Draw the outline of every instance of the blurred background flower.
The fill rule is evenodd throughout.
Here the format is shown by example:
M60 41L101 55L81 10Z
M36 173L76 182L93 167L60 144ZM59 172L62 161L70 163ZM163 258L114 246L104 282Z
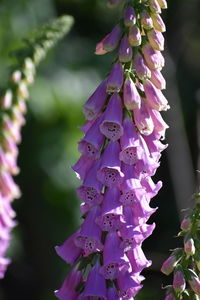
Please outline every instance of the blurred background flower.
M41 24L58 15L67 13L74 16L76 22L71 32L48 56L39 69L36 82L31 88L31 95L26 125L23 129L23 141L20 147L19 165L22 171L16 179L22 191L22 197L14 203L19 224L13 231L13 241L9 251L13 261L9 268L5 279L0 282L0 299L5 300L17 299L24 300L55 300L53 292L61 283L69 268L55 253L54 246L63 242L79 225L79 201L74 191L79 183L70 167L78 158L77 142L82 135L78 127L85 123L81 107L108 72L113 58L112 53L99 57L94 54L96 43L104 37L112 28L119 13L118 9L108 10L104 0L0 0L0 70L1 86L5 85L9 67L12 62L9 52L20 46L21 40L37 25ZM164 293L161 289L161 282L169 283L171 279L161 275L159 270L164 259L168 257L168 249L179 246L180 241L173 238L178 231L178 224L181 217L180 210L190 205L190 194L197 191L196 174L195 170L200 168L198 158L198 136L200 136L200 116L198 111L200 103L200 38L199 34L200 26L198 15L200 7L199 1L175 0L169 3L169 8L163 15L167 28L166 39L167 43L165 52L166 64L164 75L167 80L167 90L165 94L172 108L163 115L170 127L166 137L169 147L163 154L161 166L154 180L162 179L164 186L152 203L154 207L159 206L159 210L151 217L150 223L155 221L157 225L153 235L144 244L147 258L153 260L153 266L144 272L145 277L144 288L135 299L140 300L162 299Z

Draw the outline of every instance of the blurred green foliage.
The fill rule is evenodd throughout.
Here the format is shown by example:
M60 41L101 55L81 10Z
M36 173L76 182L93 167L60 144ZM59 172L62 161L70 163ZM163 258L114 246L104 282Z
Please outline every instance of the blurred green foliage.
M21 40L29 34L34 27L39 25L58 15L70 14L75 17L75 26L71 32L48 56L39 69L37 80L32 88L26 125L23 129L23 141L20 147L19 165L21 169L21 173L16 179L20 186L23 194L21 199L15 201L14 206L17 212L17 218L19 225L13 232L13 240L9 254L13 260L5 279L0 282L0 299L5 300L17 299L24 300L55 300L53 290L59 287L69 268L55 253L54 246L63 242L68 235L75 230L80 222L79 211L79 201L76 195L75 190L79 182L70 168L76 161L79 156L77 149L77 141L81 138L82 134L78 127L84 124L84 120L81 110L82 105L108 71L112 60L112 54L100 57L94 55L95 44L110 30L118 17L120 11L107 9L104 0L3 0L0 3L0 70L1 86L5 86L10 65L15 61L8 54L21 45ZM200 38L198 34L200 27L198 15L199 1L175 0L169 3L169 9L165 16L168 27L167 39L168 49L176 64L177 82L184 109L184 115L195 166L197 161L196 122L195 114L197 107L196 96L199 92L200 80L199 75L200 65L199 60ZM144 289L136 298L140 300L158 300L163 298L163 292L161 288L161 279L166 280L159 272L160 264L165 257L169 248L177 247L177 242L173 237L178 230L178 218L175 203L175 199L165 153L163 157L161 167L155 177L155 181L161 178L164 182L164 186L158 197L152 201L153 206L159 206L159 211L153 216L151 221L156 221L157 227L153 236L146 241L144 247L148 257L152 258L154 263L152 268L144 272L147 279L144 283ZM169 99L171 106L176 99ZM190 13L188 17L188 8Z

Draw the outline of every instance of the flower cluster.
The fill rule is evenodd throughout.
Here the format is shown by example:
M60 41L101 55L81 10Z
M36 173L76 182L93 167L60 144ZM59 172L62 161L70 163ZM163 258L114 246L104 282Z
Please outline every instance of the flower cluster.
M187 215L185 216L181 223L181 230L178 235L184 238L184 243L183 248L178 248L173 251L170 256L163 264L161 270L164 274L168 275L173 272L173 283L171 286L167 286L167 291L165 300L181 300L184 296L188 299L192 299L196 300L200 299L200 282L199 278L200 272L200 244L199 239L200 229L199 225L200 219L200 194L194 194L193 196L196 202L193 209L187 211Z
M126 300L134 298L142 286L141 282L144 278L140 273L146 267L150 266L151 262L145 258L142 248L142 243L154 230L155 224L147 224L148 220L157 208L150 208L150 201L157 193L163 184L159 181L156 185L151 178L158 168L162 150L167 147L159 141L164 138L167 125L162 118L160 112L169 108L168 103L161 90L165 88L165 80L160 72L164 64L164 59L161 52L164 48L164 39L162 33L166 29L160 15L161 9L167 6L165 1L148 0L144 1L125 1L123 20L101 41L96 45L96 55L102 55L117 49L117 56L108 77L100 84L84 105L83 111L87 121L81 129L85 136L78 142L78 148L81 156L77 163L72 167L83 184L76 191L82 201L81 206L81 213L84 220L80 228L61 245L56 247L56 251L66 262L75 266L65 280L61 288L55 292L57 297L62 300L89 299L113 300L122 299ZM120 1L109 1L109 6L116 6Z
M10 236L11 229L15 226L16 222L12 219L16 216L11 206L13 200L20 197L20 191L18 186L14 181L13 176L18 174L19 170L17 165L18 149L17 145L21 142L21 128L25 123L24 115L26 112L26 101L29 97L28 87L34 82L35 72L35 68L44 57L49 49L53 47L56 42L69 30L73 20L68 16L63 16L46 25L37 32L35 33L35 37L27 41L28 46L18 50L15 54L19 63L16 67L16 71L12 72L10 78L7 89L1 93L0 104L0 278L3 278L10 259L5 258L6 251L9 245L11 237Z

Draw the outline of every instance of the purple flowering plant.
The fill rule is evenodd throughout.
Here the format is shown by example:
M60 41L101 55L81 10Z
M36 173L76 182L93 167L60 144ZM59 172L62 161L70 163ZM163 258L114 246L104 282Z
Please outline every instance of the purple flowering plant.
M161 142L165 137L165 132L168 127L161 115L161 111L166 111L169 107L167 100L162 92L166 85L165 80L161 72L165 62L162 52L164 48L164 39L163 34L165 27L160 14L162 8L167 8L166 1L122 1L123 8L122 17L118 24L97 44L95 53L100 56L115 50L115 58L109 74L82 107L86 122L82 129L84 135L77 145L81 156L77 163L72 167L82 183L77 189L77 193L81 200L80 210L83 220L81 226L61 245L56 247L57 254L73 267L60 289L55 292L56 296L61 300L90 299L113 300L122 299L126 300L134 298L142 287L142 282L145 278L141 274L142 270L152 264L146 257L142 249L142 242L153 232L155 225L146 223L157 208L150 207L150 202L162 186L162 181L155 183L152 178L160 164L161 153L167 146ZM119 5L121 1L108 1L108 6L113 7Z
M27 108L27 101L29 97L28 87L33 84L36 73L36 68L47 53L69 30L73 22L72 16L62 16L39 28L31 37L26 40L26 45L12 54L17 58L17 65L13 66L7 88L3 91L1 91L0 104L0 278L3 278L8 265L10 263L10 259L6 257L7 250L10 244L12 228L16 225L16 221L14 220L15 214L14 210L12 208L12 203L14 199L19 198L21 194L20 190L13 177L19 173L19 169L17 165L18 152L18 145L21 141L21 128L25 123L25 115Z

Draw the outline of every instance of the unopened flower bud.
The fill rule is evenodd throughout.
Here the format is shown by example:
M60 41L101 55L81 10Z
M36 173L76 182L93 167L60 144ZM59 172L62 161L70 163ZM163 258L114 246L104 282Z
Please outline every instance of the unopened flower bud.
M191 219L188 217L187 217L183 219L181 223L180 228L184 231L189 231L191 228Z
M178 293L182 293L185 289L186 285L186 283L183 272L179 270L177 270L174 275L173 282L173 286L174 290Z
M139 53L137 53L134 58L133 63L133 67L136 71L137 75L141 80L146 79L151 77L151 72L149 68L147 67L143 58Z
M136 15L134 9L130 6L125 10L124 17L124 22L125 26L129 27L135 25L136 23Z
M143 11L141 14L141 23L144 29L148 29L146 30L153 28L153 23L152 19L148 13L147 11Z
M159 5L157 0L149 0L149 4L150 10L154 13L161 13L161 10L160 5Z
M153 25L154 29L160 31L160 32L164 32L166 31L166 27L160 15L161 14L151 14L152 22L153 20Z
M159 31L157 31L153 29L149 31L148 30L147 35L150 45L156 50L161 51L165 50L164 49L164 38L161 32Z
M196 265L199 271L200 271L200 253L198 252L196 252L194 258Z
M162 9L167 9L168 5L167 7L167 1L165 0L157 0L158 3Z
M7 109L9 109L11 107L12 103L12 96L13 98L12 92L11 90L7 90L3 96L0 101L0 103L2 107L2 108Z
M121 64L122 63L116 63L114 64L110 74L107 81L107 90L106 88L107 93L110 93L119 92L123 84L123 68Z
M130 27L128 39L129 39L129 42L131 46L137 46L141 45L141 34L139 28L135 25L131 27Z
M184 250L186 254L191 256L195 254L195 249L194 240L191 238L187 239L187 237L184 243Z
M132 58L132 48L129 44L128 38L125 35L121 41L119 52L119 58L120 62L129 62Z
M189 269L188 270L187 274L188 280L188 282L191 288L194 292L195 293L199 296L200 296L200 281L197 275L193 270Z
M124 94L123 92L124 103L125 107L129 110L132 110L136 108L140 109L141 105L141 99L136 87L134 83L131 78L127 77L124 83Z
M167 295L164 300L176 300L175 296L171 293Z
M29 98L29 94L28 90L27 85L24 81L21 81L19 84L18 88L18 92L17 90L19 96L24 99L27 100Z
M105 53L113 51L118 45L119 42L121 38L122 33L120 28L119 26L115 26L111 32L105 37L104 37L102 41L101 41L97 44L95 54L100 55L105 54Z
M167 275L168 275L173 272L174 269L178 263L181 258L181 254L182 254L180 250L175 250L170 257L166 260L164 262L161 268L161 272L162 272Z
M20 79L21 81L22 76L21 71L17 70L13 72L11 76L11 80L15 83L19 83Z

